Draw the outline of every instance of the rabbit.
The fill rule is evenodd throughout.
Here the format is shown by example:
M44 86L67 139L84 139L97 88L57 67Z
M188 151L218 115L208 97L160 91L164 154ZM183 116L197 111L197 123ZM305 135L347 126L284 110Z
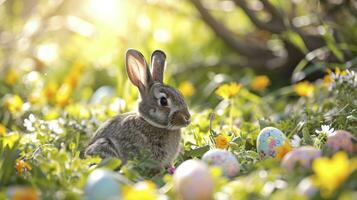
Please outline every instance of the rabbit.
M159 168L166 168L171 166L178 154L181 137L180 129L189 125L191 116L187 105L181 93L172 87L163 83L166 56L164 52L160 50L156 50L152 53L151 60L151 73L143 55L138 51L130 48L126 53L126 68L127 74L132 84L138 88L140 95L137 112L127 113L117 116L107 121L98 128L85 150L85 155L98 155L103 158L114 157L119 158L124 165L128 160L136 159L142 151L146 152Z

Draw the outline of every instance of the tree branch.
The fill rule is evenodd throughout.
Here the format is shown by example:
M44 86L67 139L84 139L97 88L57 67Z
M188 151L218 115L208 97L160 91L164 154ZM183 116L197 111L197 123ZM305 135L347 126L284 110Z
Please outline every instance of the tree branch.
M263 4L265 9L274 17L272 18L281 19L282 19L282 16L280 11L271 3L270 4L269 0L260 0ZM284 20L280 20L282 21Z
M270 50L269 50L265 48L254 46L251 44L247 44L243 42L238 40L231 31L222 24L215 19L203 5L200 0L191 0L191 1L201 15L203 21L205 21L207 25L209 25L214 32L230 47L242 55L250 57L255 57L257 56L271 58L275 57Z
M280 33L285 30L284 24L277 20L278 19L274 16L272 18L276 20L273 20L268 23L266 23L260 20L256 15L247 5L245 0L233 0L235 4L241 8L246 14L254 24L257 27L261 29L266 30L273 33Z
M226 67L233 68L237 69L250 68L261 73L268 72L274 70L275 73L280 73L281 70L285 70L283 66L285 66L286 62L286 58L278 58L272 59L268 61L264 59L257 59L253 60L249 59L249 60L243 58L237 57L225 57L220 59L202 60L192 62L179 64L171 69L176 69L171 73L175 74L179 74L195 70L202 70L202 68L216 68L225 66Z

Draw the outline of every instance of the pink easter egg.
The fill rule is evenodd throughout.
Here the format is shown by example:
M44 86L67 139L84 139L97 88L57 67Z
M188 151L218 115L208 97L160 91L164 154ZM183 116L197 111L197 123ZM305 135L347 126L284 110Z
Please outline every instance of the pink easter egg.
M178 167L174 173L173 178L173 187L177 194L180 200L208 200L213 199L214 187L214 182L210 174L208 167L204 162L197 160L186 160Z
M301 147L293 150L286 154L283 159L281 163L282 168L283 168L289 171L293 170L296 166L300 166L306 168L310 168L311 166L311 162L316 158L321 156L321 151L313 147L307 146L303 147Z
M346 151L350 153L351 153L355 152L356 148L356 146L353 141L355 139L354 137L350 132L342 130L337 130L332 135L327 138L326 145L328 147L334 152L336 152L342 150Z

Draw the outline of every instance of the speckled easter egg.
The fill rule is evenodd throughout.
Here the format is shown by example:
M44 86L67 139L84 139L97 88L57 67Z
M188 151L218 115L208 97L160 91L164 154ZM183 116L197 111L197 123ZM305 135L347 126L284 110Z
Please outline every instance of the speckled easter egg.
M281 163L282 168L286 169L290 171L294 169L295 166L300 166L306 168L310 168L311 166L311 162L316 158L321 156L321 151L313 147L305 146L306 147L301 147L293 150L286 154L283 159Z
M103 169L96 169L88 177L86 185L84 189L84 199L87 200L99 200L120 199L121 197L121 184L117 178L117 174L111 171Z
M185 200L208 200L213 199L214 183L210 174L207 166L204 162L196 160L187 160L182 163L176 170L173 176L173 183L174 189L180 199Z
M337 130L331 136L327 137L326 146L332 150L334 152L338 152L336 151L343 150L352 153L356 151L356 146L353 141L353 140L357 140L356 139L350 132L342 130Z
M212 149L207 152L203 155L202 160L208 164L214 166L221 168L223 175L224 175L231 178L237 175L240 169L240 165L237 159L236 158L230 151L218 149Z
M273 127L267 127L263 129L262 129L259 134L257 140L257 151L259 154L261 158L265 158L269 156L274 157L277 155L276 149L284 144L284 143L286 139L285 135L278 129Z

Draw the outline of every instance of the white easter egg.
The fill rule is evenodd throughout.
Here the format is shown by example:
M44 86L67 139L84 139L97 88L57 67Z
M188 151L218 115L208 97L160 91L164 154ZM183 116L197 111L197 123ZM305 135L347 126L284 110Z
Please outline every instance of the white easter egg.
M298 165L299 166L306 168L310 168L311 166L311 162L316 158L321 156L321 151L313 147L305 146L306 147L301 147L293 150L287 153L284 157L281 163L282 168L286 169L290 171L294 169L294 167Z
M212 149L205 153L202 158L203 161L210 165L219 167L222 171L223 175L224 175L231 178L237 175L240 169L240 165L237 159L236 158L230 151L218 149Z
M179 198L183 200L208 200L213 199L214 183L210 174L207 166L204 162L196 160L187 160L182 163L176 170L173 176L173 181L174 189L178 195Z
M276 157L277 153L276 151L278 146L279 147L285 144L284 143L286 139L285 135L278 129L273 127L267 127L263 129L262 129L259 134L257 140L257 151L259 154L261 158L265 158L269 156L274 157Z
M117 177L118 175L112 171L104 169L96 169L89 175L87 181L86 185L84 189L84 199L87 200L101 200L120 199L121 197L121 184Z
M356 139L350 132L342 130L336 130L331 136L327 137L326 146L334 152L336 152L342 150L352 153L356 151L356 144L354 144L353 140L357 140Z
M314 184L311 178L309 177L305 177L307 178L302 179L298 185L297 186L297 192L300 194L302 194L308 197L313 197L318 191L317 187Z

